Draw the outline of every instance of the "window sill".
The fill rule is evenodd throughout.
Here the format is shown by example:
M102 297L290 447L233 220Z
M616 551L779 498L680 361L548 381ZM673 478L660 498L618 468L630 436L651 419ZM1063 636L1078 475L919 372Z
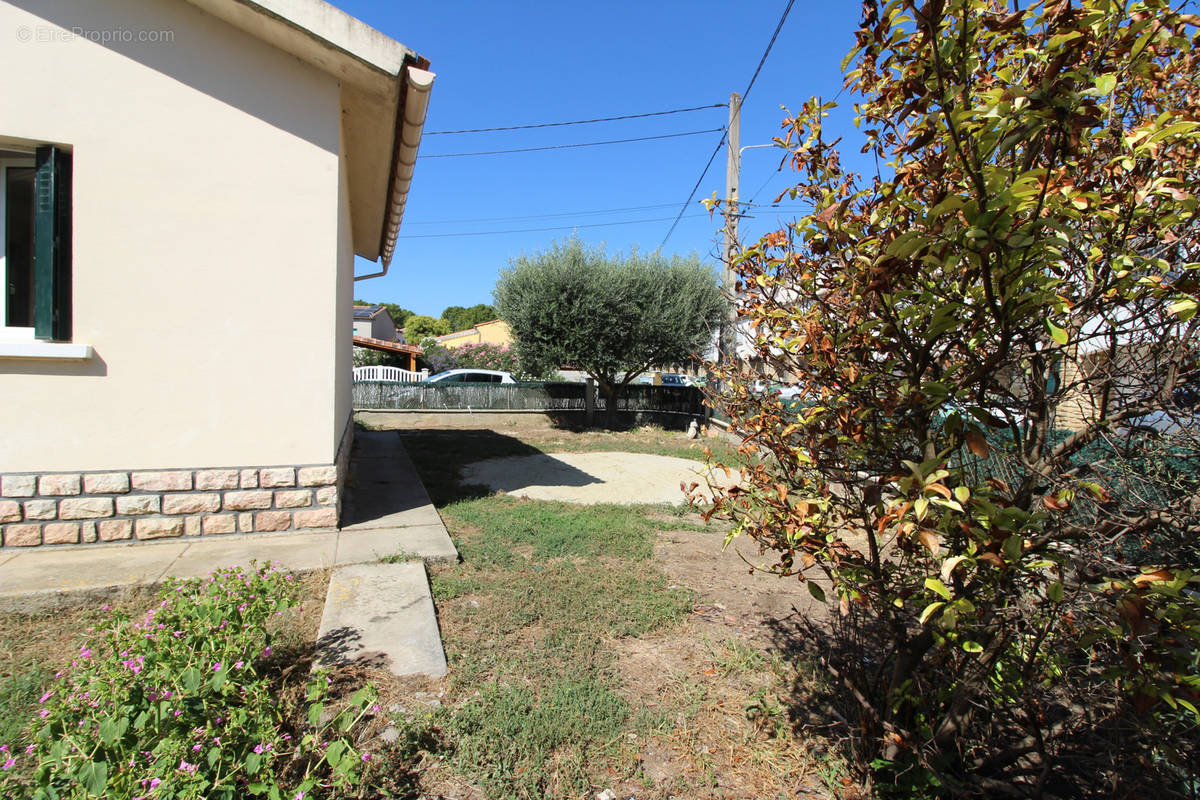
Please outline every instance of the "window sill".
M0 339L0 359L36 359L69 360L77 361L91 359L93 355L93 349L91 345L71 343L61 343L38 341L7 341Z

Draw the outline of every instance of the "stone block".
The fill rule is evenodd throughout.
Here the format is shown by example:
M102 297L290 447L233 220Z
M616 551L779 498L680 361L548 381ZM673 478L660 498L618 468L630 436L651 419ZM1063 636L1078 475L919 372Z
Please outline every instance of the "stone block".
M38 493L42 495L57 496L69 496L81 494L81 475L77 474L65 474L43 475L38 480Z
M105 520L97 523L97 531L101 541L113 541L130 539L132 535L133 523L131 520Z
M116 498L116 509L118 514L127 515L133 515L156 514L160 512L160 497L156 495L133 495Z
M93 543L98 540L97 525L96 521L85 521L81 523L81 541L85 543Z
M236 517L232 514L221 514L219 515L209 515L204 517L202 521L202 532L207 535L224 534L231 534L236 532Z
M19 522L22 520L22 511L20 502L9 500L2 500L0 503L0 523Z
M234 469L220 469L216 470L202 470L197 472L195 476L195 490L222 490L239 488L239 472Z
M184 517L184 536L200 536L202 528L201 518L197 516Z
M153 539L182 536L183 531L183 521L178 518L144 518L136 520L136 534L138 539Z
M133 488L148 491L187 491L192 489L193 483L193 477L191 471L148 471L148 472L133 472L131 478Z
M36 476L28 475L7 475L0 478L0 496L9 497L30 497L36 493Z
M216 493L206 493L204 494L189 494L165 495L162 499L162 514L192 514L218 511L221 507L221 496Z
M57 501L45 499L36 499L24 501L24 511L26 520L52 520L57 519Z
M114 516L113 498L82 497L62 500L59 504L59 518L65 520L91 519Z
M289 487L296 485L296 479L295 468L275 468L261 469L259 472L259 485L264 488Z
M286 530L291 527L292 521L292 513L284 511L264 511L256 514L254 523L256 531L277 531Z
M224 510L235 510L266 509L271 507L272 501L272 492L263 490L253 490L249 491L235 491L227 492L224 496Z
M3 529L3 546L33 546L41 544L41 524L10 524Z
M336 484L338 473L336 466L330 465L328 466L303 467L298 470L298 480L300 486L328 486Z
M84 491L91 494L116 494L125 493L130 490L130 481L128 473L103 473L105 474L83 475Z
M254 531L254 515L251 513L238 513L238 531L244 533L249 533Z
M244 469L240 471L239 482L240 488L245 489L254 489L259 487L258 472L256 469Z
M80 539L80 524L76 522L58 522L46 524L43 529L43 544L59 544L78 543Z
M283 490L275 492L275 506L278 508L294 508L305 507L311 505L312 497L312 491L308 489L302 489L300 490Z
M320 505L336 505L338 498L337 488L333 486L319 488L316 490L315 497L316 503Z
M336 527L338 520L336 508L315 508L294 512L294 524L297 529L312 528Z

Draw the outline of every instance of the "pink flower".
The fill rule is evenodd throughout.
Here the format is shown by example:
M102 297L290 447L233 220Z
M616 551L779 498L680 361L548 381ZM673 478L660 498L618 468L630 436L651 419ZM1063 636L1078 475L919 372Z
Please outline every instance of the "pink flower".
M26 747L25 752L27 754L31 754L34 752L35 746L31 744Z
M3 770L7 771L12 768L15 764L15 759L9 758L4 762L3 766Z
M162 783L161 779L157 778L152 778L150 782L150 790L153 791Z
M43 704L52 696L53 692L48 690L39 700L39 704Z
M190 774L194 774L198 769L198 765L189 763L181 759L181 761L178 769L182 771L186 772Z
M364 752L361 756L361 760L364 762L369 762L372 757L370 753Z
M213 671L219 671L221 668L221 662L217 662L212 666Z

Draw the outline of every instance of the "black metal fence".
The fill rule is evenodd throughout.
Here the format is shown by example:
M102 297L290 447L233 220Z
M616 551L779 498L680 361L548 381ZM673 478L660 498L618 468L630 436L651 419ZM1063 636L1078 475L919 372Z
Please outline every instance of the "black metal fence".
M363 381L353 383L353 405L357 409L399 410L538 411L550 412L585 411L587 406L585 395L587 384L558 382L524 382L516 384L476 383L405 383L378 381ZM695 387L636 385L627 386L618 401L618 411L638 412L645 411L700 415L704 411L701 394ZM604 397L596 391L593 408L598 414L607 411Z

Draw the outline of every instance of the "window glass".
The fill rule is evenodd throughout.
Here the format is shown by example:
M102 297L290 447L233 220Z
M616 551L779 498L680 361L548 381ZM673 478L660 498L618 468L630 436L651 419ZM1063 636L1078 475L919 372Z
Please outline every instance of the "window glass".
M34 219L33 208L34 166L9 166L3 170L4 210L2 230L4 235L5 325L11 327L32 327L34 322L33 263Z

